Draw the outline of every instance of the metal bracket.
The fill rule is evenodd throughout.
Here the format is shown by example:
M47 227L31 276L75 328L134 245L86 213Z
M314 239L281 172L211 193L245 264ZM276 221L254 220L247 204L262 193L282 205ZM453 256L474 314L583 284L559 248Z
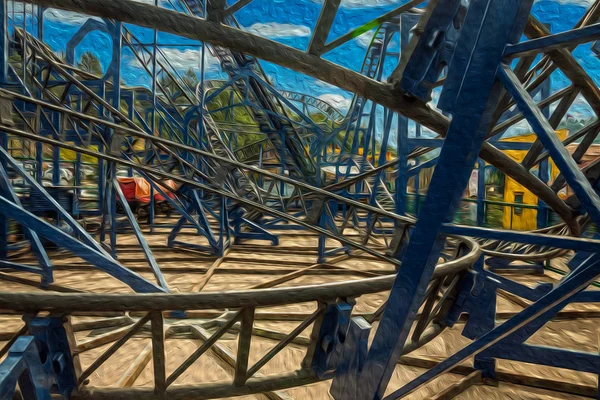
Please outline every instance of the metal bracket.
M77 385L77 375L81 370L78 357L72 355L70 344L74 344L74 339L71 332L67 331L64 324L69 322L60 317L36 317L27 322L30 332L37 342L39 349L39 357L46 374L49 380L49 384L55 385L58 392L66 398L68 398Z
M342 302L329 305L324 314L322 323L316 347L311 366L316 375L320 378L324 377L334 371L341 360L342 350L348 330L350 322L350 317L354 304L347 302Z
M400 82L396 84L400 90L424 101L430 101L431 93L445 67L450 65L456 44L469 3L468 0L448 0L433 9L428 20L420 21L415 29L413 40L416 44L412 53L410 60L403 69L393 72L397 76L402 75Z
M463 313L468 313L469 317L467 322L463 330L462 335L468 338L473 339L480 337L494 328L495 324L496 302L496 292L501 283L496 280L473 271L469 271L465 276L461 285L461 290L457 297L456 301L449 313L447 319L449 326L453 325Z
M18 383L23 398L30 400L51 400L50 387L50 381L40 360L40 355L36 346L34 337L30 336L20 336L10 348L7 358L0 365L0 400L12 400Z
M355 317L351 319L347 335L342 348L338 366L330 389L330 393L334 399L355 400L358 392L356 385L357 383L355 377L360 375L367 355L369 334L372 326L362 317Z

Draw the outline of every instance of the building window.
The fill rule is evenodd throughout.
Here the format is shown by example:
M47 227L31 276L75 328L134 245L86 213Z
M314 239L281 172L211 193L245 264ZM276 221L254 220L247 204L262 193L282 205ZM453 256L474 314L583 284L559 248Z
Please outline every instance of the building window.
M520 204L524 203L523 202L523 192L515 192L514 195L515 195L514 202ZM522 215L523 209L522 207L515 207L514 210L515 215Z

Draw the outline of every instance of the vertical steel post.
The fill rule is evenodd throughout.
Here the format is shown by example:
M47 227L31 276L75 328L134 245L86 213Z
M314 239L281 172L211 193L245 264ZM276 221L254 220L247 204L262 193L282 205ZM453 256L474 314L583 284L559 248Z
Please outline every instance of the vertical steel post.
M112 42L113 59L110 68L113 81L112 94L112 105L115 109L120 110L121 88L121 67L122 45L122 23L114 20L112 30ZM107 162L107 175L105 178L104 186L106 187L106 197L105 199L108 203L107 211L111 220L110 225L110 233L111 255L116 258L117 256L117 239L116 241L117 229L116 198L116 194L111 184L113 179L116 179L116 165L112 162ZM107 138L107 142L111 144L111 152L114 147L111 141L115 140L113 131L108 132L111 137Z
M478 165L477 200L477 215L476 220L477 226L483 226L485 214L485 195L486 197L485 188L485 163L483 160L479 159L477 163Z
M537 227L542 228L548 224L548 209L546 205L542 200L538 198ZM542 182L547 183L549 182L550 178L549 164L548 159L544 159L538 166L538 176ZM543 82L541 89L541 101L551 95L551 81L549 77ZM549 105L541 110L547 119L550 117L550 109Z
M2 36L0 43L0 86L5 85L8 81L8 49L9 45L8 40L8 15L7 0L0 0L0 20ZM2 215L0 215L0 259L7 259L8 255L8 220ZM4 132L0 132L0 146L6 149L7 143L7 134ZM6 169L6 163L2 161L2 166Z
M9 46L9 40L8 36L9 32L8 27L8 10L7 6L8 0L0 0L0 27L2 34L0 41L0 85L8 84L8 60L9 56L8 52Z
M450 221L460 200L490 125L493 112L498 105L501 88L496 79L496 72L501 62L506 44L518 40L523 30L532 2L527 0L475 0L470 2L444 88L452 118L431 182L428 193L397 275L363 369L358 377L359 399L382 399L423 299L440 252L445 243L445 236L440 231L443 222ZM449 7L448 1L441 0L436 7ZM431 38L423 37L424 41Z

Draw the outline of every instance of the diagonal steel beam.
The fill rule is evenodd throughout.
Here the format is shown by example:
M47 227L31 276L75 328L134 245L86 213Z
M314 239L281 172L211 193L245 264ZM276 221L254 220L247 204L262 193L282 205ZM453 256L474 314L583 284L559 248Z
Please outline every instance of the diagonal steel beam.
M213 45L228 48L233 51L251 54L259 58L306 74L323 81L360 95L401 113L435 132L445 132L449 120L441 114L431 109L425 103L395 92L388 86L315 56L282 44L221 24L204 20L171 10L128 0L34 0L38 5L85 13L92 16L104 17L159 30L195 40L200 40Z
M102 254L40 218L18 206L0 195L0 212L6 216L17 219L23 225L49 240L66 249L73 252L86 261L125 283L137 291L146 293L157 292L163 292L163 289L146 280L136 273L121 265L116 261L108 258Z

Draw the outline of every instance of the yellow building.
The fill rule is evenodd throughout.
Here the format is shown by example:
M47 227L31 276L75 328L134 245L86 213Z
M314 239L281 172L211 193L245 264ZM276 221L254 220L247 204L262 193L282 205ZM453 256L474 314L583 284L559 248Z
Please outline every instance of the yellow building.
M503 216L503 228L507 229L522 230L533 230L537 228L537 210L530 208L525 208L505 206ZM538 197L510 177L506 176L504 188L504 201L508 203L520 203L537 206L538 202ZM533 143L538 137L534 134L530 134L500 140L503 142ZM505 150L503 152L515 161L520 163L524 158L528 150ZM559 173L559 170L550 158L549 163L550 169L549 173L551 182ZM556 131L558 138L562 141L568 137L568 130L564 129ZM537 171L537 168L531 171Z

